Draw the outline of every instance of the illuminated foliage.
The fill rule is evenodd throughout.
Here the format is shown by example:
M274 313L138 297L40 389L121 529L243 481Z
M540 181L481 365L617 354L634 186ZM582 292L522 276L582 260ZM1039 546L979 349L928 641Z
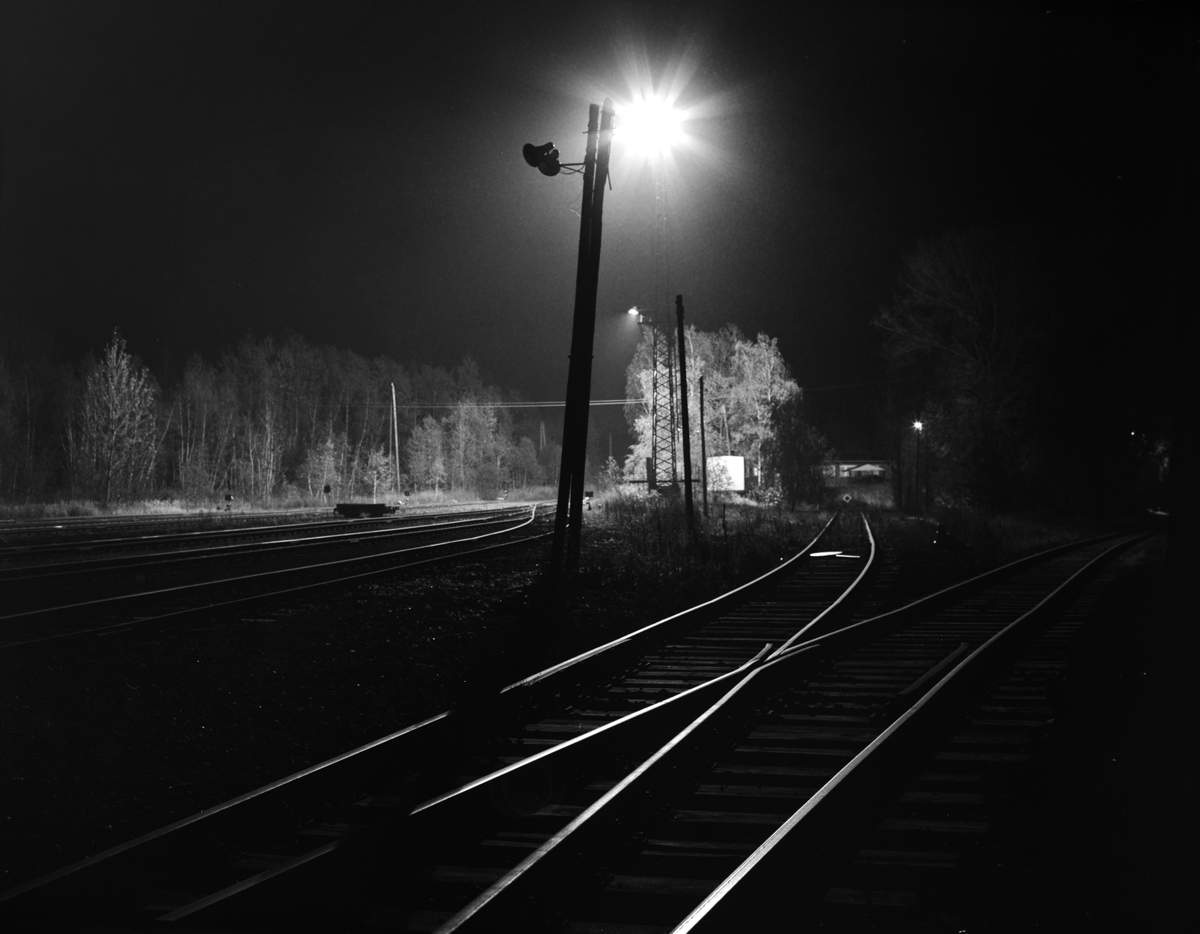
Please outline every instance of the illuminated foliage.
M699 471L701 415L699 393L700 376L705 378L704 428L709 455L736 455L745 457L753 477L762 477L764 446L773 436L772 408L800 391L780 353L777 340L760 333L754 341L747 340L735 326L729 325L716 332L702 332L688 325L685 329L685 345L688 356L688 412L693 434L692 449L695 471ZM627 372L627 397L646 401L627 406L625 414L636 439L626 465L627 476L641 477L645 460L650 453L650 382L653 374L650 331L646 330ZM677 449L682 457L682 445L677 443ZM675 340L675 330L671 328L670 337Z
M156 414L156 386L150 373L127 352L125 340L115 330L99 361L87 372L68 437L76 488L105 505L135 497L150 486L153 480L157 449Z

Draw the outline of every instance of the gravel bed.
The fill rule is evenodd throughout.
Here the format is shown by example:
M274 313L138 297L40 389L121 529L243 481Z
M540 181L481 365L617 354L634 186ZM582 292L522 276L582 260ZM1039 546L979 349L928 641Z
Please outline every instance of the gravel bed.
M279 606L220 616L154 637L116 641L48 659L5 662L0 670L0 891L314 764L456 705L483 685L509 683L548 664L669 615L717 593L693 593L685 605L662 589L640 592L627 582L585 572L557 618L531 620L528 609L546 550L544 542L482 561L356 584ZM992 562L943 541L934 546L931 526L917 521L891 530L887 548L902 571L895 597L918 595L975 573ZM616 548L619 544L592 536L587 548Z
M549 664L682 609L661 594L635 593L618 582L585 575L558 619L540 619L533 634L527 609L547 549L544 542L490 558L348 586L282 605L219 616L153 637L132 637L49 658L4 662L0 679L0 891L11 887L297 771L454 706L481 685L511 682Z

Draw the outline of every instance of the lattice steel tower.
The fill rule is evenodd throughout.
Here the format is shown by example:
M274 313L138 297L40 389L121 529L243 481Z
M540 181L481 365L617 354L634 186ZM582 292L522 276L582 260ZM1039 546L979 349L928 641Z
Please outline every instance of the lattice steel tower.
M654 272L649 320L652 330L652 348L653 364L651 406L651 464L653 476L646 477L651 486L666 484L674 485L678 483L675 372L675 349L672 337L666 243L666 199L662 176L661 157L651 162L655 185Z

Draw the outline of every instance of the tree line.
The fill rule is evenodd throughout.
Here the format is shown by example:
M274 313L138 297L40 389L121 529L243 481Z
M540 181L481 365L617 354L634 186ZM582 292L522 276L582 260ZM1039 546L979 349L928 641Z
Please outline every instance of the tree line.
M1132 336L1138 327L1135 313L1109 320L1095 312L1109 283L1075 268L1079 261L1032 231L1017 228L977 227L950 231L922 240L904 258L893 301L881 309L874 323L883 332L885 357L896 380L884 404L893 458L899 469L893 474L897 503L906 508L973 508L995 511L1042 509L1066 515L1100 514L1133 506L1153 507L1165 503L1170 447L1164 429L1136 416L1120 380L1126 360L1120 332L1113 333L1113 319Z
M386 357L368 359L348 350L310 344L295 335L284 340L247 338L215 362L193 356L177 384L162 388L116 331L101 354L73 368L57 365L35 352L0 354L0 496L12 500L76 496L106 504L166 493L200 501L229 494L257 501L300 496L341 498L394 495L394 491L427 490L491 498L509 488L553 484L561 448L548 437L538 409L512 408L517 399L485 381L471 358L450 369L425 365L409 368Z

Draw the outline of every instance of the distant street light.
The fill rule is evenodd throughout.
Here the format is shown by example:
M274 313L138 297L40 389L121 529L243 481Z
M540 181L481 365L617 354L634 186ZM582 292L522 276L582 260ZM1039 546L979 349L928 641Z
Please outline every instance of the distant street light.
M921 439L923 432L923 422L920 420L914 420L912 427L917 431L916 442L916 456L915 475L916 499L919 511L924 511L924 507L922 499L922 491L920 467L921 463L920 453L921 447Z

